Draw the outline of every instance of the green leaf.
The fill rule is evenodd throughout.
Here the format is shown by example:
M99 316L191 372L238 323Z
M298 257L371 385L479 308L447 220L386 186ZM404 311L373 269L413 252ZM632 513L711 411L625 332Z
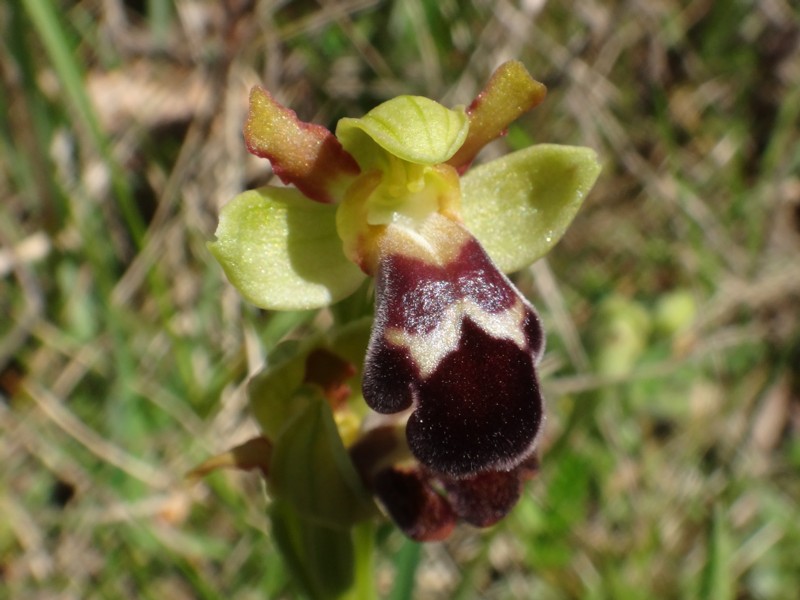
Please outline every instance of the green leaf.
M329 527L308 521L288 502L278 500L271 504L269 511L274 539L286 566L293 576L293 581L300 585L307 596L315 600L321 600L338 598L350 589L354 581L354 551L352 535L349 530Z
M284 429L275 444L270 467L269 490L273 497L290 503L303 518L332 528L348 528L357 522L373 515L376 509L371 497L364 488L358 475L341 440L329 405L319 397L310 396L307 401L307 405Z
M471 170L462 178L462 214L466 225L502 271L513 272L530 264L547 253L564 234L599 174L600 168L595 152L589 148L543 144L518 151Z
M293 188L267 187L239 194L222 209L216 234L217 240L209 244L209 248L224 270L228 278L246 300L262 308L277 310L297 310L323 307L344 298L355 290L364 278L363 273L345 257L335 223L335 207L311 201Z
M424 97L403 95L392 99L376 107L360 119L346 118L340 120L335 133L346 150L355 157L362 169L382 166L377 163L383 154L375 148L376 144L386 152L408 162L425 165L441 164L452 157L465 141L469 127L469 121L464 110L451 110L434 101Z

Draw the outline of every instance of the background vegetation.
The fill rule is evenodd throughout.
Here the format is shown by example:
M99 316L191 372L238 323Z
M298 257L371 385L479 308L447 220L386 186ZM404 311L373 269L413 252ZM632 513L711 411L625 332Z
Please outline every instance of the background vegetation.
M190 487L182 474L205 458L246 439L254 430L244 404L243 383L283 335L324 324L326 315L264 313L242 303L206 250L220 206L239 191L268 181L268 164L245 155L241 132L249 86L261 82L306 119L332 126L342 116L356 116L398 92L427 95L451 105L468 102L500 61L518 57L549 89L548 99L483 156L543 141L595 147L605 164L601 179L564 241L516 281L540 309L549 331L549 349L542 367L550 409L540 475L510 518L486 533L463 528L447 543L415 546L387 527L383 532L376 576L387 598L795 598L800 585L800 134L800 12L789 0L686 1L330 0L285 2L160 0L11 0L0 5L0 475L0 598L293 598L292 588L271 546L261 486L255 474L221 473Z

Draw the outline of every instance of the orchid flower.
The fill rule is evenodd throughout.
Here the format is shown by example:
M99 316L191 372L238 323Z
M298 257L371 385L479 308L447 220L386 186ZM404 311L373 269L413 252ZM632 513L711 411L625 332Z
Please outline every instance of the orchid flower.
M595 153L589 148L544 144L533 146L470 169L479 149L505 132L509 124L543 100L546 87L532 79L520 62L501 64L486 87L469 106L450 109L422 96L400 96L381 104L361 118L341 118L334 134L321 126L304 122L260 87L253 88L244 133L249 151L270 161L274 172L288 187L268 186L240 194L223 208L212 251L231 282L249 302L269 310L295 310L327 307L354 292L368 276L375 279L375 315L360 375L362 396L370 410L394 417L390 424L358 431L349 445L349 456L362 481L407 534L416 539L443 539L458 519L485 527L505 515L519 497L522 482L535 471L534 449L545 417L536 367L543 353L545 336L537 312L506 276L545 255L562 236L600 172ZM353 519L365 513L362 503L353 502ZM272 418L261 411L259 421L269 429ZM304 377L299 366L293 388L299 389Z

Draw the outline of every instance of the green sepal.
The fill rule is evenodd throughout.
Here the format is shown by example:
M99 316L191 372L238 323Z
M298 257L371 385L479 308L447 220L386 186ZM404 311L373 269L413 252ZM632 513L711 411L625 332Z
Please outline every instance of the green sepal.
M304 519L332 528L348 528L359 521L374 515L376 510L374 503L362 483L341 440L329 405L310 388L305 388L306 406L288 423L275 441L270 468L268 487L271 496L290 503Z
M246 300L262 308L277 310L295 310L319 308L340 300L354 291L364 279L364 274L345 257L336 229L335 218L336 207L311 201L294 188L265 187L242 193L229 202L221 211L215 242L209 243L209 249L221 265L230 281Z
M477 239L502 271L508 273L524 268L546 254L562 237L597 178L601 169L595 152L591 148L542 144L518 151L472 169L461 178L462 192L462 215L466 226Z
M292 575L293 581L299 585L307 596L314 600L324 600L340 598L354 585L354 547L351 530L328 527L303 518L288 501L274 500L269 509L273 538L287 568Z
M469 127L469 121L463 109L453 110L425 97L404 95L392 99L374 108L361 118L345 118L340 120L335 133L344 148L354 157L363 170L374 168L385 168L388 160L386 153L415 164L433 165L445 162L454 155L466 139Z

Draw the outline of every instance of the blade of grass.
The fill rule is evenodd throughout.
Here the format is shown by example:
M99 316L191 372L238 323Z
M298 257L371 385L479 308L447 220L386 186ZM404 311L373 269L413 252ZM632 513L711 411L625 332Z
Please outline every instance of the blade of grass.
M405 539L403 545L396 554L394 559L395 573L395 578L394 585L388 600L412 600L416 573L421 557L421 544Z
M150 27L156 47L165 48L168 40L171 12L171 2L168 0L148 0L147 5L147 11Z
M717 505L714 509L708 540L708 551L707 561L701 574L699 597L714 600L729 600L734 598L734 584L732 570L732 548L728 529L722 509Z
M10 8L8 31L6 42L9 58L14 64L17 75L18 92L22 98L16 101L16 111L11 114L14 92L0 94L0 115L13 115L14 119L2 119L3 155L19 188L31 206L38 206L41 211L43 224L46 231L59 229L67 211L59 196L52 174L55 170L47 150L54 126L54 118L42 96L38 91L33 55L25 44L27 22L20 7L12 4Z
M57 76L64 90L65 96L97 151L111 171L113 191L132 238L137 248L141 248L143 240L145 228L142 218L136 208L132 192L111 153L109 143L100 126L99 121L88 96L84 84L85 77L77 60L77 55L69 45L67 32L59 20L55 6L48 0L25 0L23 4L54 68Z
M124 222L136 249L141 250L146 244L145 236L146 226L135 202L131 187L120 166L112 155L110 141L101 127L84 85L85 75L70 44L68 30L63 26L52 0L24 0L24 6L42 42L64 91L66 101L73 111L95 150L110 170L113 195L117 202ZM176 348L176 362L189 397L195 398L203 393L197 389L189 359L191 352L187 342L176 335L170 323L174 308L169 299L169 287L159 269L151 269L147 276L151 295L155 298L162 322ZM124 381L135 372L135 364L126 347L125 308L111 306L109 314L109 327L115 339L115 347L121 356L117 362L121 376L119 381ZM104 277L102 298L112 299L111 288L115 282L108 280L115 270L109 262L111 256L96 255L95 265L98 276ZM103 234L102 224L98 221L92 225L84 223L86 240ZM124 384L119 391L122 399L130 397Z

